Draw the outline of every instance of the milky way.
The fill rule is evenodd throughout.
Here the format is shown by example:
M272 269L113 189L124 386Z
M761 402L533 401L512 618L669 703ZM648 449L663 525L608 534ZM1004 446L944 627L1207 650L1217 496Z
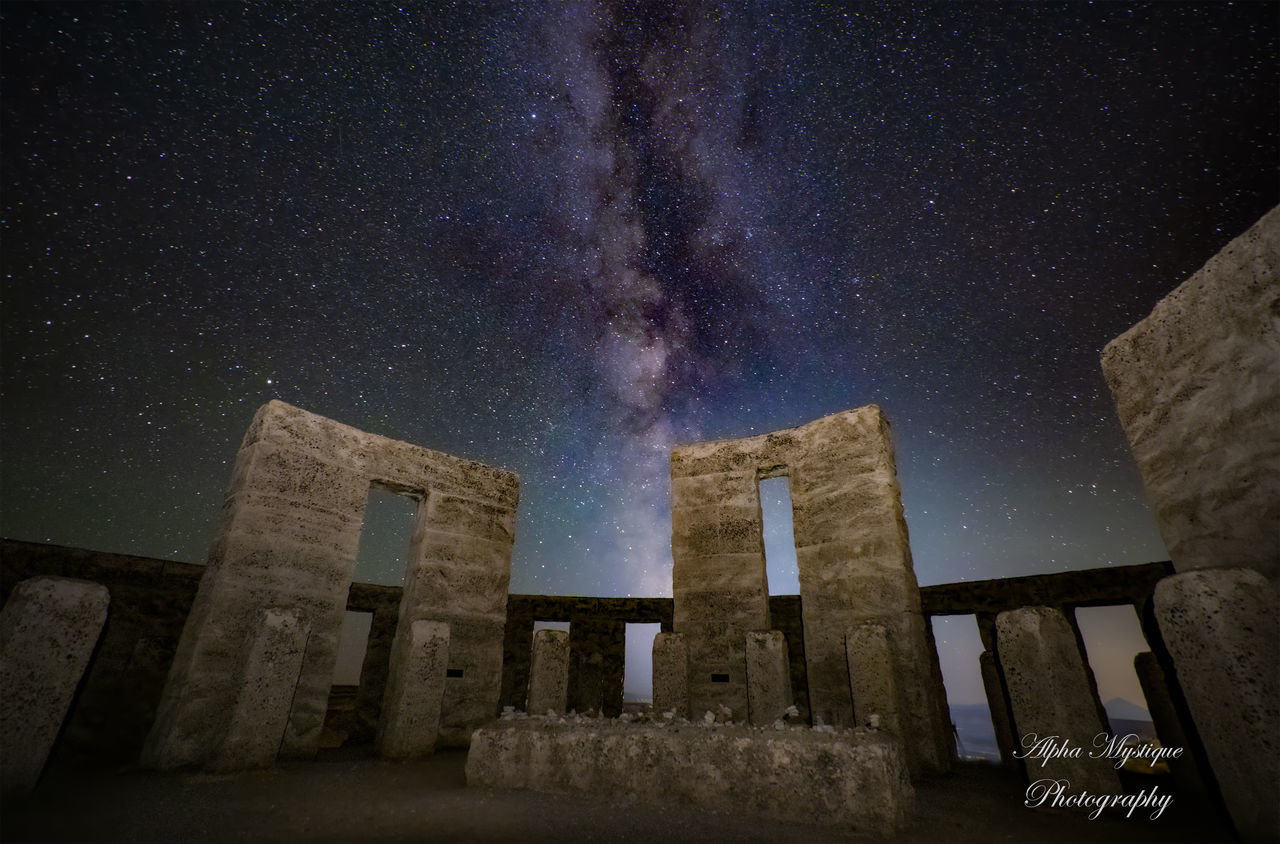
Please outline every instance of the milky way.
M922 584L1148 561L1165 556L1097 364L1100 348L1277 202L1277 23L1273 4L901 4L557 2L498 4L6 4L3 8L3 479L0 533L10 537L202 561L238 442L256 407L272 397L380 434L507 467L523 478L512 591L568 594L670 594L667 458L673 443L759 434L874 401L892 422L917 573ZM404 567L393 548L361 575L395 583Z

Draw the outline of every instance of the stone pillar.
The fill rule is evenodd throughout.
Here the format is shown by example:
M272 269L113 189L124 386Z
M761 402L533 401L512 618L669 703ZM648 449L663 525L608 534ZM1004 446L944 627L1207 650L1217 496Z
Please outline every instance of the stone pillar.
M1016 770L1020 768L1020 762L1014 755L1020 748L1005 695L1004 684L994 657L990 651L983 651L979 656L979 665L991 719L1002 762L1006 767Z
M1134 668L1142 689L1158 737L1163 747L1184 749L1178 758L1168 758L1167 764L1180 792L1187 794L1203 794L1206 788L1196 769L1194 754L1180 720L1168 686L1167 679L1154 653L1144 652L1135 655Z
M389 759L410 759L430 754L434 751L439 731L441 711L450 653L450 627L444 622L420 620L412 623L409 631L398 636L392 649L390 670L383 704L377 743L380 756Z
M544 716L549 710L564 715L567 705L570 638L569 632L551 629L536 630L533 640L533 651L527 710L531 714Z
M783 716L786 710L792 703L790 670L786 638L780 631L773 630L765 632L753 632L746 634L746 652L749 710L750 723L757 726L766 726Z
M1214 775L1238 833L1246 840L1275 840L1280 833L1280 801L1276 801L1276 787L1280 780L1280 665L1277 655L1280 644L1280 598L1263 575L1254 570L1217 568L1179 573L1158 582L1153 602L1163 638Z
M1000 613L997 619L998 653L1012 705L1016 728L1022 748L1018 753L1025 761L1028 779L1034 782L1043 778L1068 780L1070 793L1119 794L1123 791L1112 761L1105 758L1090 758L1097 737L1106 735L1106 728L1099 719L1088 674L1070 624L1059 610L1046 607L1028 607ZM1046 758L1037 755L1047 748L1046 740L1069 753Z
M880 624L866 623L851 629L846 638L846 645L852 697L858 726L871 726L875 715L879 727L902 737L901 705L893 669L893 656L887 630Z
M224 740L209 766L214 771L226 772L270 766L275 762L286 726L310 630L310 624L297 609L273 608L264 609L259 615L256 632L242 657L242 665L236 685L238 692Z
M357 695L356 717L346 743L375 743L387 684L391 650L394 646L398 624L398 606L374 609Z
M1280 589L1280 450L1276 445L1280 422L1280 270L1280 209L1276 207L1153 307L1152 313L1105 347L1101 364L1173 563L1178 572L1211 567L1248 567L1258 570Z
M687 647L682 634L660 632L654 638L652 656L653 686L653 713L658 716L673 710L677 718L689 718L688 671Z
M108 616L109 591L101 584L56 577L36 577L19 582L0 613L0 802L22 796L34 788L74 698L75 692L89 662Z

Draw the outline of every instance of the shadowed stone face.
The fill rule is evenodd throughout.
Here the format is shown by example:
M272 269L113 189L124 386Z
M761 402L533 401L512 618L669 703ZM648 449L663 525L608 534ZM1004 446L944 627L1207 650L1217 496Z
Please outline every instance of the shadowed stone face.
M1280 598L1264 577L1254 570L1221 568L1181 573L1166 578L1157 585L1154 598L1156 616L1185 697L1231 817L1242 839L1255 841L1274 840L1280 829L1280 804L1275 800L1280 766Z
M463 677L446 683L439 728L442 744L466 744L474 727L496 714L501 678L502 642L519 480L511 473L364 432L274 400L259 409L240 448L206 571L184 630L153 728L143 752L145 763L162 768L207 763L230 729L229 720L241 691L239 653L249 647L263 609L296 610L311 622L302 663L291 679L293 694L280 752L299 757L314 753L324 719L341 624L356 557L365 503L371 485L412 496L419 501L389 675L413 673L412 629L415 621L437 621L449 626L449 664L463 669Z
M741 720L749 713L745 635L770 630L758 484L761 478L789 475L803 613L804 643L811 712L825 723L852 726L855 722L845 635L860 624L877 622L887 631L891 657L877 669L893 674L902 693L903 733L911 735L906 757L913 774L946 769L951 755L944 698L932 666L912 565L888 426L879 408L871 406L826 417L801 427L745 439L710 442L676 448L672 454L674 630L685 635L688 651L688 685L693 715L725 705Z

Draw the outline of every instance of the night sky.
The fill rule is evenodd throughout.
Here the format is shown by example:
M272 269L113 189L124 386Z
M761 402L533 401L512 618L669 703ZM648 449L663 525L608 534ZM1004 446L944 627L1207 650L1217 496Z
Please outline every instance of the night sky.
M1166 559L1097 361L1102 347L1279 201L1280 80L1276 4L623 2L497 4L3 4L1 535L13 538L203 562L238 444L256 408L273 397L369 431L514 470L522 483L511 591L587 595L670 595L669 453L673 444L762 433L876 402L891 420L917 575L922 585ZM402 560L362 565L367 579L400 580Z

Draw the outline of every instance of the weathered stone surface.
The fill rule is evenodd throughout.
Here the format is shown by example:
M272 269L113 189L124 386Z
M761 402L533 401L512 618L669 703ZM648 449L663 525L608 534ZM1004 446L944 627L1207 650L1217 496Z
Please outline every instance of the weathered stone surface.
M828 724L851 725L855 722L845 644L846 632L862 623L878 623L888 631L893 650L892 669L903 695L903 729L917 738L906 747L912 774L946 770L951 757L944 696L929 649L913 570L888 425L878 407L871 406L826 417L801 427L754 437L677 447L672 454L674 628L688 637L690 706L694 712L726 705L742 720L748 710L744 635L772 629L762 544L758 483L761 478L790 475L801 596L808 702L813 718Z
M218 771L233 771L271 766L274 762L284 734L310 631L309 621L296 609L267 608L260 613L256 631L242 658L242 665L236 685L238 691L225 737L209 767Z
M38 577L19 582L0 613L0 799L7 800L23 795L35 786L106 621L110 597L107 589L99 584L57 577Z
M531 713L540 715L552 711L563 714L567 710L570 636L568 632L551 629L543 629L535 632L533 639L533 652L527 709Z
M1280 598L1264 577L1255 570L1218 568L1179 573L1160 581L1155 590L1155 610L1161 632L1217 782L1239 834L1246 840L1269 841L1280 838L1280 801L1276 801L1280 764Z
M840 733L758 730L742 727L664 727L606 721L560 724L542 718L496 722L475 732L467 762L467 779L470 786L598 795L647 802L677 802L777 819L841 826L885 838L904 828L914 810L914 795L897 741L879 732Z
M983 651L979 656L979 666L994 732L1003 764L1012 769L1018 768L1018 762L1014 754L1021 750L1010 715L1004 692L1004 688L994 656L988 651Z
M653 711L658 714L674 712L677 717L688 718L690 715L688 689L687 647L681 634L659 632L654 639L652 653L652 671Z
M1156 514L1161 534L1178 571L1224 566L1253 568L1280 584L1280 417L1280 214L1277 207L1231 243L1154 307L1150 315L1106 346L1101 364Z
M412 623L406 631L401 631L392 647L391 662L377 743L380 756L390 759L408 759L427 755L434 751L438 733L450 654L450 629L446 623L420 620Z
M364 432L274 400L258 410L237 456L219 530L210 550L209 564L183 632L155 722L144 749L144 763L167 768L206 762L224 740L237 691L237 657L253 636L258 612L267 607L294 608L311 620L311 631L280 752L299 757L314 753L325 716L338 639L370 486L376 486L416 498L420 501L410 548L399 625L433 619L450 625L454 663L464 669L464 678L446 687L441 724L441 742L465 745L472 728L496 714L501 680L502 637L518 485L514 474Z
M780 631L773 630L764 632L754 632L746 634L746 656L750 723L759 726L766 726L778 719L792 703L789 659L786 639Z
M856 718L860 726L876 726L900 736L903 719L901 711L901 698L895 678L893 653L888 632L881 624L865 623L852 629L846 638L847 658Z
M1135 654L1134 667L1157 735L1163 747L1184 749L1180 755L1166 759L1171 774L1180 792L1188 795L1206 793L1205 785L1196 768L1194 757L1171 695L1166 676L1154 653L1148 651Z
M1112 762L1105 758L1090 758L1097 738L1106 734L1106 726L1101 722L1091 683L1071 625L1060 611L1049 607L1028 607L1001 613L996 620L998 655L1007 685L1020 744L1019 756L1025 759L1028 777L1032 782L1043 778L1068 780L1070 793L1119 794L1123 791ZM1065 755L1046 754L1049 758L1037 758L1037 749L1047 740L1070 751Z

